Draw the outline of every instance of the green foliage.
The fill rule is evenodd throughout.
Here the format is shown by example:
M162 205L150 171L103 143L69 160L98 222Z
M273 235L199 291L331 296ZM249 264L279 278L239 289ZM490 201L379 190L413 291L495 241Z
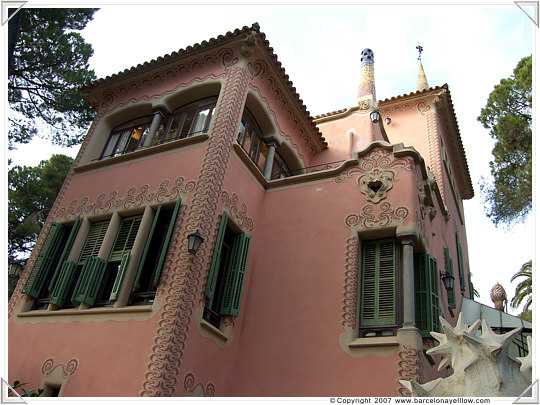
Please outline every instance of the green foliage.
M64 155L53 155L49 160L41 161L36 167L16 166L8 170L8 255L13 260L29 254L46 219L51 209L74 159Z
M514 297L511 301L511 306L514 308L518 308L525 299L525 303L524 312L528 311L532 304L532 259L524 264L521 268L519 272L512 276L511 281L513 281L518 278L524 278L524 280L520 282L516 288Z
M524 310L520 315L519 313L518 317L524 320L532 323L532 310L530 309L526 310Z
M80 143L88 126L93 118L93 110L80 97L78 90L83 84L96 78L94 71L89 69L88 60L93 53L91 45L87 44L79 33L93 17L96 9L40 8L22 8L20 12L20 23L13 54L13 64L9 69L8 92L9 105L14 112L9 118L9 147L13 148L16 143L28 143L33 136L50 137L55 144L68 146ZM43 129L40 123L48 123L47 130Z
M490 132L491 137L496 140L493 152L494 160L490 162L491 171L493 182L483 179L481 185L481 195L487 206L487 214L496 225L503 224L510 225L514 223L523 221L532 209L532 56L522 58L514 70L514 74L510 78L502 79L489 96L486 106L481 111L481 115L477 118Z
M40 388L36 391L22 388L24 386L28 384L24 383L21 383L21 382L17 380L10 386L15 390L22 390L22 394L20 393L18 394L22 397L36 397L41 396L41 395L44 391L44 390ZM9 396L16 396L11 392L9 392Z

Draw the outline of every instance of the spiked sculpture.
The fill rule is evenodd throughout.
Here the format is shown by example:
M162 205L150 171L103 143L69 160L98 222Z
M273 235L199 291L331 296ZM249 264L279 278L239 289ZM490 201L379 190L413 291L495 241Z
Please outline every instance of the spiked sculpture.
M495 334L487 324L485 320L482 321L482 333L478 337L479 320L467 327L462 321L460 312L456 326L452 327L442 316L440 320L444 333L431 332L432 336L439 341L439 345L428 350L426 354L435 355L443 355L438 370L451 366L453 370L453 374L447 377L420 384L414 381L399 380L401 384L411 392L413 396L422 397L444 397L459 396L474 397L478 396L495 397L518 397L531 385L532 375L532 368L531 341L528 336L529 353L526 357L514 358L509 356L508 347L514 336L520 332L522 328L518 328L502 335Z

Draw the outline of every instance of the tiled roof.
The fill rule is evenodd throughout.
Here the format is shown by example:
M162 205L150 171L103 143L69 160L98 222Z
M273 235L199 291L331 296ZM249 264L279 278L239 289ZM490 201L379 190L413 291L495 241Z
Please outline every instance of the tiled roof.
M208 40L188 47L147 62L137 65L118 73L97 80L81 87L80 92L87 92L100 87L108 85L118 80L124 80L128 78L153 69L163 64L175 62L187 56L221 46L233 40L239 39L244 35L251 32L255 32L261 40L263 48L273 63L276 70L294 98L297 106L304 115L305 118L310 125L314 135L319 138L320 146L324 149L328 145L321 133L316 126L310 114L289 78L281 64L278 60L264 33L260 31L260 26L256 23L250 27L246 26Z

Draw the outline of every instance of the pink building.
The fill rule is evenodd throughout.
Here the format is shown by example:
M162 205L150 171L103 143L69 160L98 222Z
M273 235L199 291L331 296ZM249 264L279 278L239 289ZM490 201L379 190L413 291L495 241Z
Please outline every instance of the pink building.
M404 396L399 379L427 380L435 376L439 359L424 354L435 342L428 333L439 328L438 315L455 324L464 297L471 298L466 232L462 201L474 195L448 86L429 87L420 69L418 91L381 101L375 98L373 54L368 48L362 54L362 69L357 101L351 100L352 108L311 118L257 23L86 85L80 92L96 111L95 119L50 214L9 305L9 382L20 380L35 388L44 387L46 395L75 396ZM188 238L195 233L204 239L196 253L188 251ZM444 287L453 278L453 289Z

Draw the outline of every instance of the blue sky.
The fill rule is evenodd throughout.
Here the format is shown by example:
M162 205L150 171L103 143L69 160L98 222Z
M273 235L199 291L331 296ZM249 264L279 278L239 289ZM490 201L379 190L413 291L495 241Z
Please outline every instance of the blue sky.
M396 2L392 5L335 5L257 6L248 4L192 6L163 2L159 5L136 4L117 1L115 6L94 4L101 8L82 34L95 50L90 62L98 77L104 77L235 29L258 22L309 111L315 115L353 106L357 93L361 51L366 47L374 51L376 91L379 100L415 91L418 68L416 45L420 42L424 49L422 61L430 86L449 85L466 154L476 196L465 204L470 263L474 283L481 295L480 302L492 306L488 292L498 280L504 287L511 298L517 283L510 284L510 277L534 254L534 217L510 231L495 228L486 216L479 195L479 176L490 176L489 165L493 143L488 133L476 119L494 86L503 78L509 77L520 59L532 53L538 29L526 14L511 1L478 2L474 5L444 5L430 2L420 6ZM53 149L43 140L21 148L9 155L18 164L34 165L54 152L75 155L77 149ZM47 5L77 5L72 2L48 2ZM38 1L30 1L27 7L46 3Z

